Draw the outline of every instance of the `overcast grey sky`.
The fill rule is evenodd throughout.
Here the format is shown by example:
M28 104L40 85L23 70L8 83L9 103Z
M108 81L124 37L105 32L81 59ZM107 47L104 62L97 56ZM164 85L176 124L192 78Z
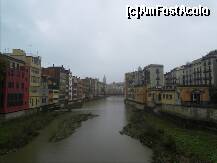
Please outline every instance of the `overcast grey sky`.
M217 0L196 0L190 4L183 0L154 1L150 0L92 0L90 1L78 0L1 0L1 38L0 47L2 52L6 48L19 48L36 53L37 49L42 57L44 66L54 65L65 65L65 67L70 68L74 74L83 77L87 76L100 78L102 80L103 75L105 74L109 82L116 81L123 81L125 72L136 70L139 65L143 67L148 64L153 63L163 64L166 72L176 66L184 64L188 61L201 57L211 50L217 49ZM140 20L128 20L126 16L126 5L136 5L134 4L157 5L165 5L169 6L177 4L181 4L193 6L204 5L211 9L211 17L144 17Z

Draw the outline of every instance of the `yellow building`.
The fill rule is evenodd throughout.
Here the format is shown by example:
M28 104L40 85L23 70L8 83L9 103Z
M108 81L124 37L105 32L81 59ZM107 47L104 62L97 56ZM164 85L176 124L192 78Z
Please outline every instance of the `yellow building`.
M180 103L180 99L178 93L175 89L148 89L148 93L147 100L148 105L152 106L157 105L179 105Z
M147 101L148 105L153 106L158 104L161 105L189 105L200 104L198 105L204 104L208 104L210 101L209 91L209 87L203 86L180 86L175 89L148 89L147 94Z
M51 89L50 91L49 89L48 100L48 104L51 105L58 105L59 95L59 90L55 90Z
M147 100L147 87L145 86L137 86L139 87L134 87L134 101L142 104L146 104Z
M20 49L13 49L13 51L11 55L13 57L22 60L29 66L30 74L29 74L30 76L29 81L30 79L29 96L29 107L32 108L37 108L41 106L41 93L40 89L41 75L41 58L38 56L27 56L25 52L26 51L24 51Z
M147 105L150 106L154 106L160 104L161 104L161 94L160 96L161 90L160 89L154 88L149 88L147 91Z
M170 89L172 90L162 90L161 93L161 104L173 105L177 105L181 102L178 101L180 101L177 93L175 89Z

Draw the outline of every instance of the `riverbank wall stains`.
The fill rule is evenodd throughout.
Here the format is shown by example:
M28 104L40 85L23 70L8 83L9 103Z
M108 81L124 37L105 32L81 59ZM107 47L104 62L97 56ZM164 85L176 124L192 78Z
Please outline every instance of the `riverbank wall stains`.
M211 108L190 107L174 105L163 105L151 106L153 105L148 106L133 101L125 100L125 104L130 105L138 109L143 109L148 112L152 112L154 114L163 117L161 118L166 118L183 125L202 128L211 130L216 131L217 131L217 109Z

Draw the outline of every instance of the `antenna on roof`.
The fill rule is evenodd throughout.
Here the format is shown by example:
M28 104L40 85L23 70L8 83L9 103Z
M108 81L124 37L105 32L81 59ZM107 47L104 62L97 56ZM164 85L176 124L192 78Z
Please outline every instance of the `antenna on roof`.
M29 54L33 53L31 52L32 44L29 44L28 46L29 50Z

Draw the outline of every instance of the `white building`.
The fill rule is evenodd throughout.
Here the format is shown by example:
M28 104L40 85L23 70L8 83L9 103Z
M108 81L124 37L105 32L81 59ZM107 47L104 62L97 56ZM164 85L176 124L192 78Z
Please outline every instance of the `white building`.
M143 72L144 70L145 84L147 84L148 89L149 88L160 88L164 86L164 69L163 65L155 64L151 64L147 66L145 66Z
M72 81L73 79L72 74L69 70L68 79L68 97L69 103L72 102L73 98L73 94Z
M217 51L212 51L203 57L186 64L178 68L176 68L165 74L165 86L168 87L174 87L177 85L195 86L196 85L213 86L217 87Z

